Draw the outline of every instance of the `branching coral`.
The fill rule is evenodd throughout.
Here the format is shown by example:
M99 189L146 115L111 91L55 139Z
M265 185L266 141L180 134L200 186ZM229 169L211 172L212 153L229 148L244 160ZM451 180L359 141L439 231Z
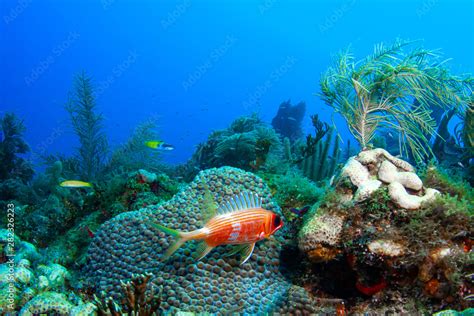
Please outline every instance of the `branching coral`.
M122 287L124 294L121 306L120 306L111 298L99 298L95 295L95 302L98 307L97 313L99 316L103 315L122 316L124 312L130 315L141 315L146 316L159 315L160 313L161 296L156 286L150 282L151 274L144 274L142 275L137 275L132 277L132 280L125 283L122 282Z
M102 116L96 113L97 109L91 80L84 72L75 78L74 89L66 106L66 110L69 112L73 128L79 139L81 145L79 149L78 158L80 163L81 175L84 180L94 180L102 170L107 154L107 140L102 128Z
M436 133L436 123L430 114L432 106L448 107L464 107L466 102L460 87L466 83L461 79L450 75L441 65L435 52L421 48L415 48L408 52L402 51L414 42L397 40L393 45L387 47L382 44L376 45L373 54L360 62L355 62L352 55L348 50L340 54L334 65L322 77L320 82L321 96L326 103L332 107L346 119L351 132L363 148L367 147L373 138L377 130L382 127L394 131L400 135L399 150L404 154L410 153L417 160L421 160L433 154L428 144L431 136Z

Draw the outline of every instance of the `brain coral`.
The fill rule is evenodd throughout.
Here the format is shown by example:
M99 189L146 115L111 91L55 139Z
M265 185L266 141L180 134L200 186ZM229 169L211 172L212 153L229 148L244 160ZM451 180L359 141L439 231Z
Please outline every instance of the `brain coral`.
M146 223L154 221L174 229L190 231L201 227L203 223L200 208L207 186L217 205L243 191L253 191L263 198L263 207L280 214L280 209L272 202L270 191L261 179L250 173L232 167L224 167L201 171L190 185L177 194L169 201L158 206L152 206L138 211L121 214L104 224L97 233L88 251L88 258L85 273L91 285L95 285L98 292L103 291L118 301L121 294L120 281L130 279L133 274L148 272L152 274L152 283L163 288L161 308L166 311L176 308L182 311L224 313L235 311L242 313L262 313L277 308L276 304L288 291L290 284L284 278L280 271L279 253L281 249L281 237L277 235L267 240L257 243L254 253L248 262L238 267L236 256L224 257L225 253L230 250L229 246L219 246L198 263L192 257L196 244L189 241L166 262L160 262L161 257L172 241L171 237L155 230Z

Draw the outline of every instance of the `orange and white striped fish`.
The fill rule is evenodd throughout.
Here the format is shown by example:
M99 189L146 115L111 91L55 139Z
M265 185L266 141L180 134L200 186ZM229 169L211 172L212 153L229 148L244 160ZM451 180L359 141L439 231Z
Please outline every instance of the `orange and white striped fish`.
M235 196L228 201L222 204L217 210L217 214L210 219L202 228L189 232L182 232L171 229L161 225L152 223L154 227L176 238L176 242L165 252L163 260L168 259L181 245L190 240L202 240L201 244L198 246L196 258L198 261L205 256L215 247L222 245L237 245L229 255L241 252L241 265L249 259L253 252L256 242L269 237L282 227L283 223L280 216L268 210L262 209L262 200L255 194L246 192Z

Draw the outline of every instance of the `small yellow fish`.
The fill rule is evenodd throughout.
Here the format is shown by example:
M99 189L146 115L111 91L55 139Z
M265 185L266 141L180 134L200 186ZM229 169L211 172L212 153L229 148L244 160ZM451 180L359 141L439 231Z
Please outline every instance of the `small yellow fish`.
M145 146L146 146L153 149L170 151L174 149L174 146L167 144L162 141L146 141L144 142Z
M68 180L64 181L59 184L61 187L76 188L88 187L92 187L92 185L91 183L77 180Z

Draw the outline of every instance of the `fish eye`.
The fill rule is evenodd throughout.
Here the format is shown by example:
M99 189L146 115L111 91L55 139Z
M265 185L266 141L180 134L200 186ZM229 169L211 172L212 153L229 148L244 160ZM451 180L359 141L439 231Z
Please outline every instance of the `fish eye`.
M274 226L277 227L281 224L281 219L277 214L274 218Z

